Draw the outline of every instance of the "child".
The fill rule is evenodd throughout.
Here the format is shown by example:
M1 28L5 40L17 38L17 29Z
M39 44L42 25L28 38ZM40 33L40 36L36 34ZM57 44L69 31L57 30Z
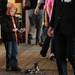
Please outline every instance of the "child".
M3 16L2 19L3 17L1 24L1 32L3 41L5 46L6 52L6 71L10 71L8 70L15 71L20 71L20 68L18 67L17 56L18 47L17 42L17 33L18 29L17 28L17 24L15 15L16 11L16 7L15 4L11 3L8 3L7 6L7 11L6 15Z

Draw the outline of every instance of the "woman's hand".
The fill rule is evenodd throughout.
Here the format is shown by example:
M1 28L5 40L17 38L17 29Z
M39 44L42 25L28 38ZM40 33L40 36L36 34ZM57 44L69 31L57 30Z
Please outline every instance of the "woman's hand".
M14 29L11 31L15 32L19 30L17 28L12 28Z
M54 35L54 29L51 28L53 27L49 27L48 32L47 33L49 37L53 37Z
M36 7L35 11L34 12L35 15L37 15L39 11L39 7Z

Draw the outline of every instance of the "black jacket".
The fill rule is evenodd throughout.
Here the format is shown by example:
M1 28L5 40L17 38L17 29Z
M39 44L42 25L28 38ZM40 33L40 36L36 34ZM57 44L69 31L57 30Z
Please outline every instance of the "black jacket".
M52 19L50 24L53 28L57 28L58 29L65 34L70 35L75 35L75 18L74 20L75 16L75 0L71 0L71 2L67 3L68 2L63 2L60 0L55 0L53 12Z
M13 31L12 32L13 27L14 29L12 21L10 16L5 15L2 17L1 24L1 34L3 41L16 41L15 35ZM17 26L17 21L16 24ZM14 18L15 18L15 17L14 16ZM15 20L16 22L16 19Z

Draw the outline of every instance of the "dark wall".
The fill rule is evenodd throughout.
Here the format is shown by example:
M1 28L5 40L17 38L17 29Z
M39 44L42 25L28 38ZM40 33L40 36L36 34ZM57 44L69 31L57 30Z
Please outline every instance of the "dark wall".
M4 15L6 12L7 6L7 2L9 1L5 0L0 0L0 16Z

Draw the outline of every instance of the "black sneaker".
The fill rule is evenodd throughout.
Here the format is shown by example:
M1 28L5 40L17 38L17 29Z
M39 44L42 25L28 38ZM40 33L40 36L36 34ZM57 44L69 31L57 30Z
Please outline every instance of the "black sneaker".
M6 65L6 71L10 71L11 70L11 66L10 65Z
M11 68L6 68L6 71L11 71Z
M42 47L43 45L42 41L41 43L40 41L39 46Z
M46 57L46 53L42 50L41 50L40 54L42 57Z

